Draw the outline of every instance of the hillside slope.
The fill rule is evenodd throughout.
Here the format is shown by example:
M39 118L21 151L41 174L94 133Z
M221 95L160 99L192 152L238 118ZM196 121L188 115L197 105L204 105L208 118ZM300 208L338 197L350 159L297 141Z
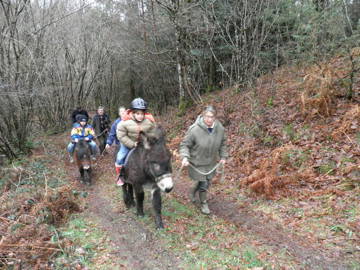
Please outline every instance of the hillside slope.
M346 256L360 263L360 246L355 244L360 240L360 152L360 137L359 74L354 75L352 88L354 93L352 101L345 98L349 87L350 65L345 57L337 57L328 62L317 66L297 67L285 67L260 78L254 86L245 90L238 86L204 96L204 104L213 104L219 109L219 118L227 129L230 157L226 165L224 183L215 178L211 191L214 196L223 196L243 207L262 212L270 216L292 231L332 250L346 251ZM162 121L168 130L171 149L179 166L178 146L188 127L193 123L203 106L194 106L189 108L185 116L179 118L176 111L170 112Z

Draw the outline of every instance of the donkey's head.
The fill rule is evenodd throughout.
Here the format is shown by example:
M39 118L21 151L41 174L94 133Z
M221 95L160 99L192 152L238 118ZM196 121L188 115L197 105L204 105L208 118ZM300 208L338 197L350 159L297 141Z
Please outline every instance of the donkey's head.
M141 133L141 141L145 150L145 160L147 168L148 173L153 177L157 185L162 191L166 192L170 192L173 188L172 172L171 161L171 155L170 151L166 148L165 134L164 130L158 125L145 135L146 134Z
M91 165L91 159L90 161L91 152L88 145L87 146L87 142L83 140L79 140L76 144L75 151L75 156L77 163L78 167L83 169L86 170L90 169Z

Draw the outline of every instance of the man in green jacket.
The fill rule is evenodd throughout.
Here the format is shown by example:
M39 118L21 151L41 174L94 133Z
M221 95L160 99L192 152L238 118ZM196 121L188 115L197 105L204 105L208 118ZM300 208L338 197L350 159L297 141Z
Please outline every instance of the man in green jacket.
M198 191L201 204L201 212L205 214L211 214L207 202L207 193L211 180L215 174L215 168L218 162L223 166L228 155L227 151L225 130L221 123L216 118L216 109L212 106L207 106L202 113L197 119L194 124L189 127L184 139L180 145L180 155L182 158L182 166L188 166L189 177L194 181L194 185L191 190L190 194L190 198L194 203L196 194Z

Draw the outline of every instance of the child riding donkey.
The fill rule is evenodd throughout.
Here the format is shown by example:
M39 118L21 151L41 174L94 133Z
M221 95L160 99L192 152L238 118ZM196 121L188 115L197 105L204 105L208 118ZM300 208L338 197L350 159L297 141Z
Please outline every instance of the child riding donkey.
M122 169L129 151L137 146L138 140L141 132L145 133L155 126L155 121L152 115L146 112L147 110L147 103L141 98L135 98L131 103L130 108L127 112L123 119L117 126L117 132L116 130L117 137L121 144L120 149L117 155L115 166L117 176L116 178L118 186L122 186L124 183L122 176L123 176L123 171Z
M68 146L67 150L69 154L70 162L72 163L74 162L73 155L75 147L75 144L80 141L78 140L83 140L87 142L90 147L91 153L91 158L92 160L96 160L95 156L97 152L97 146L95 142L93 141L95 137L95 133L94 130L90 124L86 124L88 120L86 116L82 116L78 118L79 122L74 124L74 127L72 128L71 135L71 141Z

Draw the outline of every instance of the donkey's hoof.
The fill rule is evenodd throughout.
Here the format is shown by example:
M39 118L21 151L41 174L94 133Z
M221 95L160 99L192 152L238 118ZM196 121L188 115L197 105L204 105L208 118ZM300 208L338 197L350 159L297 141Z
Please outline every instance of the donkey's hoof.
M133 205L129 204L125 204L127 210L128 209L129 209L133 207Z
M156 229L159 230L164 229L164 225L162 223L160 224L156 224Z
M133 200L125 200L125 205L127 209L129 209L137 205L135 203Z
M140 217L144 217L144 213L139 212L141 213L137 212L137 216Z

